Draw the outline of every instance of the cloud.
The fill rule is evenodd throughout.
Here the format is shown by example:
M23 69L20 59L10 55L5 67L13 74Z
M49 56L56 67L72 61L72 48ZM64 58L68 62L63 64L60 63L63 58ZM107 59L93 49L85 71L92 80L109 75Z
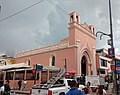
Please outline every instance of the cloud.
M8 54L12 55L16 52L39 47L43 45L44 43L47 44L52 44L57 43L62 39L68 36L68 29L69 17L68 13L75 11L79 13L81 18L81 23L87 22L85 23L91 24L95 26L97 31L99 30L106 33L110 33L109 30L109 17L108 4L108 0L61 0L55 1L57 0L50 0L54 3L51 3L45 0L45 1L22 13L2 22L0 22L0 34L1 32L0 39L0 52L5 52ZM6 0L2 0L1 2L2 6L2 10L0 14L0 19L1 19L10 15L36 2L38 2L38 0L14 0L10 1ZM113 20L114 34L115 47L118 48L120 44L119 40L120 36L119 29L120 19L119 15L120 15L119 11L120 5L120 1L118 0L113 0L112 3ZM110 38L103 35L102 40L99 40L99 34L96 41L96 47L99 48L108 48L107 41Z
M60 10L56 9L56 11L52 11L48 16L48 18L47 18L49 22L50 32L50 38L48 38L52 41L50 42L56 42L54 43L58 42L65 37L66 37L67 31L68 33L67 26L68 23L64 21L63 14L60 14L62 13L58 11Z
M6 20L2 22L0 22L0 33L3 35L0 35L0 42L1 46L0 48L0 52L4 52L11 55L11 54L15 54L15 52L30 49L37 47L39 47L39 46L41 42L45 41L42 38L47 35L49 34L49 28L48 23L46 19L46 17L49 13L50 12L49 5L48 6L42 6L46 4L46 2L44 2L38 6L36 6L20 14ZM8 1L3 1L2 4L2 10L0 15L0 19L2 19L14 13L19 11L27 6L28 6L36 2L38 0L35 0L33 3L33 0L29 1L26 1L22 0L18 2L15 0L14 0L10 2ZM44 9L44 13L41 13L43 9ZM40 37L38 39L38 33ZM38 43L39 42L40 40L40 43ZM9 53L12 52L14 53ZM47 8L45 7L49 7ZM40 38L42 39L39 39Z

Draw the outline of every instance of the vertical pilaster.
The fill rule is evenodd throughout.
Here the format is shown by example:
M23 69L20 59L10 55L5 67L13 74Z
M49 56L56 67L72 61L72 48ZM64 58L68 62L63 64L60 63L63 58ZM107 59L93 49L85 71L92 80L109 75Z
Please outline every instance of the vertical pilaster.
M42 72L43 71L39 71L39 84L41 84Z
M5 84L6 83L5 79L6 81L6 71L4 71L4 78L2 79L4 79L3 83Z
M48 67L47 74L47 82L49 79L49 75L50 69L49 71L50 67Z
M24 80L26 80L27 73L27 69L26 71L25 69Z
M15 81L15 71L14 69L13 76L13 81ZM14 89L16 86L16 82L12 83L14 84L13 87Z
M77 52L77 74L80 75L80 66L81 68L80 63L80 40L77 40L77 47L78 45Z
M96 56L96 51L95 47L92 48L93 54L93 61L91 65L93 66L91 66L92 68L91 69L94 75L97 75L96 64L96 58L95 54Z

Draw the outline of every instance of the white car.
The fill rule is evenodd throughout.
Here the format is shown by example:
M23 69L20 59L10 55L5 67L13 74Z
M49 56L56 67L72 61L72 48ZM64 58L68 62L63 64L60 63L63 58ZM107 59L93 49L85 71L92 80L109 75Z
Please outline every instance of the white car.
M52 86L48 88L43 86L43 87L39 85L37 85L33 87L32 88L32 95L64 95L68 92L70 88L69 83L72 82L70 81L75 79L67 79L63 78L65 79L61 79L56 83L52 85ZM82 90L82 88L86 87L82 85L78 86L80 87L80 90Z

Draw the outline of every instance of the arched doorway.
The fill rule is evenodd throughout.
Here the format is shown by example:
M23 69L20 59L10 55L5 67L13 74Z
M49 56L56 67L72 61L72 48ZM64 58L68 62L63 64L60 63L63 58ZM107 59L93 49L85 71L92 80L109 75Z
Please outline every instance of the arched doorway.
M81 75L84 74L82 75L86 76L86 64L87 60L85 56L83 56L81 60Z

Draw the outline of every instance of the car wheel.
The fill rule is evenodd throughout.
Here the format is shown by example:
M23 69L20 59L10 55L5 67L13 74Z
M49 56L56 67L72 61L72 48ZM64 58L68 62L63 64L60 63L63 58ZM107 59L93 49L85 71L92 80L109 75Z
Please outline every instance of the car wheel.
M66 95L64 94L66 93L62 92L58 95Z

